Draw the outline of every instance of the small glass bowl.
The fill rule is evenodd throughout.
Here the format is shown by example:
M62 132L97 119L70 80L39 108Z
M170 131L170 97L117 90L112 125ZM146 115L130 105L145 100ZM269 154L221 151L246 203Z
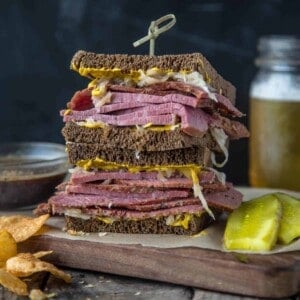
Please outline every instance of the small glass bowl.
M64 145L42 142L26 142L22 143L16 143L0 144L0 209L6 209L19 208L25 206L31 206L46 201L54 192L57 185L63 181L67 173L69 165Z

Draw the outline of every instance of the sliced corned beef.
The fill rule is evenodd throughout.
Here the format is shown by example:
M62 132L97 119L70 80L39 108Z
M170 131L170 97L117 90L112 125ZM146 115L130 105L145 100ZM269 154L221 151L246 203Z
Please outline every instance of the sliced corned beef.
M212 207L227 211L231 211L237 208L240 204L242 200L242 196L239 192L235 190L230 186L224 191L214 192L208 193L204 193L207 201L210 207ZM186 198L184 199L176 199L169 201L162 201L159 203L146 204L136 205L131 205L127 207L127 209L141 211L151 211L168 208L179 207L191 205L199 205L199 198Z
M83 213L91 215L97 215L111 217L115 217L131 219L136 219L134 220L150 218L165 217L172 215L176 215L184 213L201 213L204 209L199 205L189 205L187 206L181 206L163 209L148 211L133 211L125 209L116 209L94 208L83 208L81 209Z
M233 140L242 138L249 137L249 132L245 126L241 123L237 121L231 120L222 116L219 115L219 114L215 114L211 117L210 122L210 127L214 128L212 127L222 128L227 135Z
M152 208L151 212L154 216L159 210L163 204L165 207L169 207L170 210L168 215L172 214L171 210L177 206L177 208L183 208L187 209L192 203L199 203L194 205L197 206L199 210L203 210L198 198L175 198L163 199L155 198L149 199L133 198L129 196L122 199L118 198L107 198L96 195L58 193L58 194L50 198L47 205L43 204L39 205L35 213L40 214L47 212L51 212L53 214L58 214L63 213L65 209L74 208L81 209L87 213L95 214L97 211L101 216L103 211L107 213L104 215L112 216L116 214L118 215L120 211L124 212L124 209L115 209L118 208L125 208L128 213L127 217L131 216L137 212L137 211ZM241 204L242 198L242 194L234 189L231 184L227 184L227 191L204 193L208 205L212 208L228 211L235 209ZM172 202L171 204L167 204L167 202ZM185 212L192 212L188 210Z
M199 199L197 198L186 198L184 199L176 199L168 202L162 201L159 203L148 204L138 205L132 205L127 209L138 211L151 211L169 208L185 206L190 205L199 205Z
M83 89L85 90L78 91L74 94L69 103L67 103L67 107L73 110L76 110L81 111L89 109L93 107L93 103L91 97L91 90L87 89Z
M108 85L108 89L112 91L116 91L132 93L136 93L154 95L161 95L160 92L170 91L172 92L176 91L182 93L195 96L197 99L201 100L208 99L209 97L208 93L198 88L191 85L180 82L172 81L165 81L167 82L156 83L148 86L142 87L133 87L118 85L114 85L110 84ZM199 103L201 102L200 100Z
M121 171L116 172L112 171L88 171L90 172L78 170L77 171L71 174L70 181L72 183L77 184L96 181L101 180L122 179L130 180L151 179L156 179L159 173L155 172L136 172L136 173Z
M133 199L137 198L150 199L154 198L161 199L165 199L183 197L187 197L189 194L189 192L185 190L180 190L176 189L172 190L166 190L162 191L158 190L145 193L141 193L137 192L136 193L130 192L132 193L126 193L115 190L109 191L102 189L101 184L71 184L66 186L65 191L68 193L72 193L90 195L99 195L104 198L114 199L116 198L120 198L125 201L128 198Z
M164 182L174 179L178 180L180 179L185 182L190 180L185 177L181 174L177 172L173 172L167 176L163 176L164 172L158 172L154 171L148 172L142 171L144 172L138 172L134 173L125 171L100 171L102 170L94 171L85 171L78 169L72 173L70 178L70 182L76 184L91 182L102 180L110 180L114 179L125 180L158 180ZM201 171L199 177L201 184L208 183L213 183L216 178L215 173L211 171Z
M155 91L165 91L167 90L183 92L194 96L198 101L195 101L196 105L195 107L208 107L203 105L203 100L209 98L208 94L200 88L182 82L172 81L165 81L167 82L158 83L145 87L141 88L127 87L126 86L110 85L109 89L113 91L120 91L132 93L136 93L155 94ZM229 99L224 96L217 93L213 93L217 101L217 106L226 111L230 113L231 115L240 117L244 115L233 105ZM179 103L186 104L181 102Z
M112 95L112 103L122 104L139 103L144 103L148 105L153 104L176 103L177 103L195 108L204 107L212 107L209 101L197 99L197 98L176 93L172 93L162 96L145 94L141 93L127 93L113 92Z
M235 139L243 137L248 137L249 133L245 126L237 121L233 121L218 114L211 115L200 109L196 109L177 103L165 103L156 105L154 104L135 108L133 112L123 114L121 110L119 115L112 115L95 113L95 108L86 112L72 112L63 116L64 121L82 121L88 118L106 123L107 124L119 126L125 126L144 125L150 123L154 125L168 125L176 123L176 117L181 118L181 127L182 131L189 135L201 137L206 133L209 127L214 127L223 128L225 132L230 138Z
M171 190L169 191L156 191L149 193L142 194L140 193L126 193L128 194L118 192L102 191L102 194L71 194L64 192L59 193L51 197L48 202L52 204L69 207L68 206L76 207L89 206L108 206L108 205L125 207L124 205L152 203L158 202L162 200L168 201L168 200L176 198L183 198L188 196L190 194L186 191Z
M203 136L208 129L208 125L211 117L206 113L200 109L193 109L177 103L166 103L168 104L152 105L138 108L136 111L131 113L118 115L93 114L89 117L96 121L100 121L112 125L123 126L144 125L151 122L154 125L167 125L175 123L176 116L181 117L181 129L186 133L193 136ZM70 114L64 116L64 121L82 121L86 119L86 115L82 115L70 113Z

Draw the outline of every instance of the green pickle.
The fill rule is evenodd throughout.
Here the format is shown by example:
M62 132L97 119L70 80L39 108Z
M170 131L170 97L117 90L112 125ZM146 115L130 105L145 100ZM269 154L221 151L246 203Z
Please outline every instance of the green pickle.
M279 229L278 236L278 242L282 244L288 244L300 236L300 199L297 199L286 194L281 193L277 193L273 195L275 195L280 201L282 205L282 217Z
M261 251L267 251L272 249L276 242L282 213L282 206L280 201L274 194L270 194L245 202L237 209L229 215L224 234L224 245L225 249L230 250Z

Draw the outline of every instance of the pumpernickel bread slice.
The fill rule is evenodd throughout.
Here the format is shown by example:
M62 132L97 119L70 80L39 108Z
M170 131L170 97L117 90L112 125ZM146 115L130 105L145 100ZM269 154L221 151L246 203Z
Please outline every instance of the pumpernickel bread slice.
M78 218L69 216L65 216L66 224L66 230L71 231L76 233L81 232L88 232L92 233L105 232L126 233L135 234L166 234L189 235L197 234L208 226L214 221L207 213L203 212L201 215L191 214L190 220L188 224L188 228L184 228L183 226L175 226L167 225L167 217L153 218L149 218L141 220L120 219L110 224L104 222L96 216L92 218L86 219ZM220 213L215 210L214 214L216 218Z
M171 70L175 72L184 71L197 71L202 74L204 79L209 85L215 89L217 93L221 93L228 98L234 103L236 95L236 90L234 86L220 75L217 72L208 61L201 53L197 53L174 55L163 55L159 56L139 55L117 54L98 54L81 50L76 52L71 61L71 69L72 69L78 72L83 76L94 77L92 69L120 69L124 74L129 73L132 71L145 70L143 71L153 68L158 68L164 70ZM88 72L85 69L82 73L82 69L91 68Z
M185 134L178 128L168 131L155 131L139 129L128 127L105 126L104 128L90 128L78 125L74 122L67 122L62 131L63 136L67 142L82 143L92 144L97 143L102 144L102 148L113 149L117 148L141 151L163 151L186 148L194 147L196 146L205 147L213 151L220 152L220 148L214 139L208 131L203 137L190 136Z
M105 143L96 143L92 144L82 143L76 143L68 142L66 145L70 163L75 164L81 160L88 160L97 158L97 157L109 162L113 162L119 164L125 164L135 166L177 165L194 164L205 166L211 166L210 151L208 148L198 147L194 147L165 151L151 151L153 152L139 151L117 148L113 148L109 149L105 147Z

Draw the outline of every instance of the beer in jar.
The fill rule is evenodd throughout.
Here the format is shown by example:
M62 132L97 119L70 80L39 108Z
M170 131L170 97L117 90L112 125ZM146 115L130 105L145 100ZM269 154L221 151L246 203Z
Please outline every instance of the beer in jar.
M268 36L260 38L258 47L259 57L255 60L258 67L258 72L251 85L250 92L250 165L249 169L250 185L257 187L265 187L282 188L294 190L300 190L300 38L289 36Z

